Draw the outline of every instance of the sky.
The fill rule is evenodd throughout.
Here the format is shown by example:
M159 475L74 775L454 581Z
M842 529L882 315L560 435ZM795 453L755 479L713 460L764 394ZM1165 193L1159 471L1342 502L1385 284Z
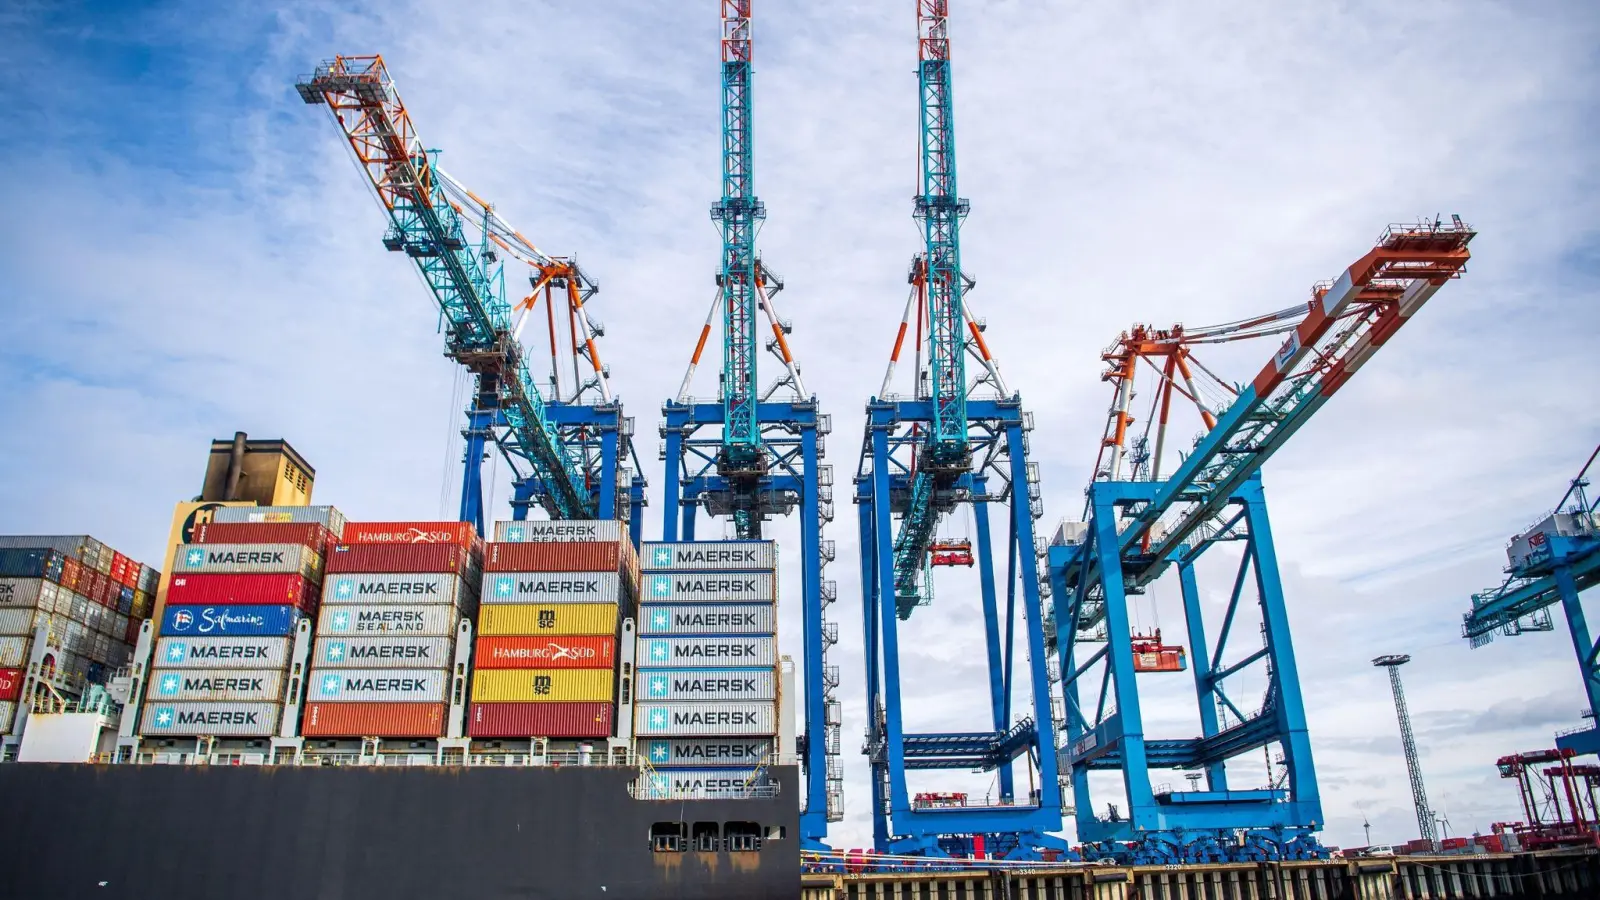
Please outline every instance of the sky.
M1331 844L1402 841L1416 834L1388 685L1372 656L1411 653L1404 675L1430 798L1458 835L1521 817L1512 785L1495 777L1497 756L1547 746L1585 707L1565 627L1469 649L1458 631L1471 594L1500 582L1505 540L1553 506L1600 437L1592 384L1600 304L1600 190L1593 164L1600 15L1590 3L1471 0L1305 4L1080 3L956 0L951 19L961 194L973 202L962 235L970 301L1007 378L1037 421L1030 449L1043 474L1044 530L1078 515L1110 398L1099 353L1132 322L1210 324L1293 305L1364 253L1387 224L1459 214L1479 230L1467 276L1448 286L1267 465L1264 475ZM0 143L10 215L0 218L0 304L12 326L0 395L0 532L91 533L141 558L158 558L174 503L197 493L208 440L238 431L288 439L317 469L316 498L363 520L446 517L455 511L459 375L443 356L430 299L403 257L383 251L384 218L324 111L302 104L293 82L333 54L382 53L427 146L441 149L443 165L549 252L576 255L602 286L594 303L613 384L633 418L654 492L659 403L675 392L712 295L719 237L706 212L719 193L717 4L480 0L467 12L457 3L49 3L20 0L0 11ZM914 3L824 1L755 5L756 185L769 210L760 252L788 286L778 299L807 382L835 423L828 449L839 489L833 620L840 622L846 819L831 832L837 847L869 843L856 531L847 497L866 399L877 390L905 297L905 269L921 238L910 213L917 174ZM908 730L986 728L977 599L959 575L904 630ZM1143 713L1157 737L1199 732L1183 680L1143 679ZM1273 349L1253 342L1204 357L1226 379L1250 379ZM1143 626L1180 621L1168 584L1132 610ZM914 780L913 790L992 791L986 776L960 772ZM1220 562L1201 579L1212 613L1229 578ZM784 652L800 655L797 609L782 611ZM1266 764L1241 760L1235 784L1259 784ZM660 533L660 497L647 510L647 537ZM711 363L698 376L697 394L715 392ZM1119 797L1097 781L1095 813Z

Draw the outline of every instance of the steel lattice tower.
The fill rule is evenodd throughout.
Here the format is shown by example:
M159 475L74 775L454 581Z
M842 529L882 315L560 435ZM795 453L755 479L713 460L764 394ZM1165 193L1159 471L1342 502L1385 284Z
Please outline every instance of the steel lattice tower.
M1434 821L1426 794L1420 768L1420 764L1398 668L1411 660L1408 654L1380 656L1372 661L1375 666L1387 668L1390 680L1403 746L1419 829L1419 837L1426 840L1436 849L1438 845Z

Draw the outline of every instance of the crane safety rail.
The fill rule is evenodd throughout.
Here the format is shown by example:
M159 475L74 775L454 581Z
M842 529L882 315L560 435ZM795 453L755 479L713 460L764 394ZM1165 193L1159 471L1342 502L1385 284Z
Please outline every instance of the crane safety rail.
M454 182L440 174L434 159L422 144L380 56L338 56L297 82L297 90L308 105L326 104L390 218L392 226L383 241L388 249L405 252L413 259L438 302L446 326L448 354L501 392L501 408L513 439L547 489L543 496L553 519L593 518L597 513L582 468L564 446L512 333L511 306L503 298L503 269L492 267L497 257L487 246L491 241L510 251L513 242L500 233L488 204L481 201L483 242L476 249L466 236L463 214L450 196ZM549 260L518 234L514 244L528 258Z

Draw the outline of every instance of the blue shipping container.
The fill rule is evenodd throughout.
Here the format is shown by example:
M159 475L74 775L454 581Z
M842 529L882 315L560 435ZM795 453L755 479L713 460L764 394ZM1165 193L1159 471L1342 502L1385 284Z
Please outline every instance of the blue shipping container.
M41 578L59 579L64 559L62 555L52 550L35 548L33 549L14 549L0 550L0 577Z
M192 606L169 606L164 612L160 634L165 635L212 636L284 636L292 634L302 614L295 606L243 605L219 606L196 605Z

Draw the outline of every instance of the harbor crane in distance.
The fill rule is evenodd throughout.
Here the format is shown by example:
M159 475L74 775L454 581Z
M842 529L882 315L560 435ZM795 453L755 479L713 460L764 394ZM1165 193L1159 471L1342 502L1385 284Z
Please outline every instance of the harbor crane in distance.
M1018 394L1009 391L964 295L975 285L961 266L959 231L970 204L958 195L947 0L918 0L919 186L913 214L923 230L924 250L911 261L909 295L882 386L866 407L867 422L854 483L860 530L868 723L865 749L871 768L874 843L879 852L927 856L964 855L980 850L995 857L1026 859L1068 852L1064 841L1052 835L1062 824L1044 639L1035 524L1042 512L1037 465L1028 461L1028 435L1033 423ZM933 568L968 562L976 562L988 670L989 720L972 732L908 733L903 720L900 624L933 599ZM992 772L999 795L977 804L964 793L910 794L907 772L934 769ZM975 524L976 549L934 537L940 521L965 505ZM890 393L908 330L914 330L911 397ZM1024 623L1019 641L1032 698L1022 707L1015 672L1018 606ZM1020 758L1038 787L1017 797L1013 764ZM995 545L988 512L997 506L1005 511L1004 543ZM996 559L1005 559L1004 581L996 579ZM968 381L969 357L979 373Z
M784 286L756 252L756 237L766 211L754 188L751 0L721 0L721 196L710 212L724 239L713 301L676 397L663 404L661 459L665 461L663 541L695 540L698 510L728 519L735 539L763 539L763 522L799 510L805 732L797 742L807 794L799 822L803 849L823 850L828 823L842 819L842 767L839 761L841 709L835 695L840 671L826 662L827 649L837 641L837 625L825 620L825 608L837 598L836 583L823 578L825 567L835 556L834 542L822 538L824 526L833 518L832 467L822 464L832 417L819 412L816 396L808 394L788 342L791 325L779 317L773 298ZM694 376L713 329L720 319L722 340L719 395L714 403L691 397ZM781 364L780 376L763 391L758 380L758 317L764 317L773 334L765 347Z
M1260 476L1261 466L1445 284L1463 273L1474 231L1455 216L1450 221L1390 226L1370 250L1335 280L1314 285L1307 304L1214 328L1130 329L1104 355L1113 398L1082 521L1062 522L1047 552L1053 599L1046 636L1065 699L1060 769L1071 781L1079 840L1095 854L1144 863L1304 858L1325 854L1314 836L1323 819L1279 571ZM1141 711L1130 597L1144 593L1176 566L1202 736L1175 740L1147 737ZM1283 334L1284 340L1251 383L1231 386L1193 356L1196 345ZM1197 566L1209 550L1223 544L1241 544L1227 605L1213 644L1204 615ZM1281 749L1285 778L1260 790L1238 788L1227 761L1274 744ZM1174 395L1196 410L1203 431L1189 451L1167 468L1166 428ZM1127 812L1095 818L1089 778L1092 771L1120 771ZM1131 442L1133 380L1142 360L1158 382L1144 432ZM1152 783L1151 770L1203 771L1205 788L1179 792ZM1260 645L1231 651L1229 640L1251 616L1259 616ZM1246 688L1261 688L1263 701L1253 709L1238 696Z
M1492 641L1496 632L1509 636L1554 629L1549 609L1559 602L1567 620L1589 707L1585 715L1592 720L1600 706L1600 644L1593 641L1580 601L1580 594L1600 583L1600 498L1588 498L1588 473L1600 454L1597 446L1554 509L1533 526L1512 538L1507 549L1506 579L1498 586L1473 595L1471 610L1464 615L1463 634L1475 649ZM1592 724L1557 736L1557 748L1580 755L1600 753L1600 730Z
M438 165L439 151L425 149L381 56L337 56L297 82L297 90L306 104L326 106L389 218L384 247L410 256L439 306L447 354L475 377L474 397L468 416L459 517L485 533L482 465L492 444L513 471L513 518L522 519L537 505L552 519L627 519L633 541L638 544L646 487L632 444L632 423L613 394L595 340L604 332L585 306L599 288L573 257L548 257L497 213L493 206L446 174ZM543 388L520 336L543 298L550 348L549 374ZM515 307L507 299L503 255L530 267L530 291ZM565 363L571 362L572 378L563 385Z

